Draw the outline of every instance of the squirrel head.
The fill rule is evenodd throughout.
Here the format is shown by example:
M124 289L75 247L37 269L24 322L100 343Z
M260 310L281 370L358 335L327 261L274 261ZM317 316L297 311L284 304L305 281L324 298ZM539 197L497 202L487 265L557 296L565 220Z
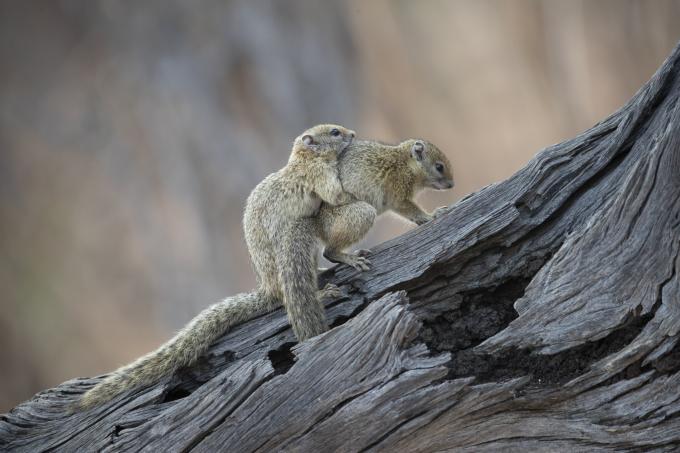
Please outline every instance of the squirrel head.
M295 139L291 158L296 155L312 154L322 156L338 157L352 142L355 136L355 132L342 126L330 124L319 124L305 131Z
M438 190L444 190L452 188L454 184L452 170L452 166L444 153L433 144L424 140L416 139L412 139L403 143L409 147L412 161L419 174L423 187L426 187Z

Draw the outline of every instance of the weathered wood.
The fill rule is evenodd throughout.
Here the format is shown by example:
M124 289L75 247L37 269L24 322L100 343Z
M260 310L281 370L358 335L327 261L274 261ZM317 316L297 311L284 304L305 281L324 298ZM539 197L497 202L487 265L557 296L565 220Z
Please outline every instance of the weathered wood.
M100 378L72 380L35 396L0 418L0 448L15 451L321 451L485 451L540 450L547 451L676 450L680 444L680 275L680 45L654 76L622 109L576 138L541 151L526 167L507 180L487 187L457 203L445 216L374 249L372 270L361 274L347 267L332 268L321 277L342 287L347 296L327 304L334 330L296 346L281 310L239 326L219 340L199 363L149 388L138 389L92 411L67 415L64 408Z

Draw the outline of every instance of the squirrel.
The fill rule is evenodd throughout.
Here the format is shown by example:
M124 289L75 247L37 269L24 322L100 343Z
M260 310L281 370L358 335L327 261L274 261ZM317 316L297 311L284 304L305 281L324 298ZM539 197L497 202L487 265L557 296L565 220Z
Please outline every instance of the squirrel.
M295 139L289 161L285 167L267 177L255 188L247 199L244 217L244 225L247 245L257 276L258 287L254 292L238 294L206 308L171 339L156 350L115 371L85 393L72 409L86 409L107 401L126 390L155 382L179 369L192 363L216 340L233 326L273 310L283 302L292 328L299 342L328 330L322 298L341 296L340 290L332 284L318 291L317 274L317 240L313 225L300 220L317 214L321 204L334 205L348 201L339 179L338 157L353 140L356 133L341 126L322 124L309 129Z
M317 215L322 201L333 206L350 200L339 180L338 157L353 140L355 133L339 126L321 125L307 132L297 139L287 166L266 178L253 191L248 199L243 221L246 241L258 279L258 289L264 302L275 306L282 300L286 309L291 326L299 342L328 330L324 308L317 295L317 255L318 247L313 226L302 220Z
M342 153L339 161L340 179L345 191L354 197L355 201L346 204L333 206L323 203L318 216L312 219L318 236L325 244L323 256L331 262L347 264L359 270L369 270L371 262L366 258L367 250L361 250L354 255L342 251L362 239L372 226L376 216L390 210L419 225L423 224L442 214L445 207L438 208L431 215L424 211L413 201L414 196L424 188L443 190L452 188L454 184L451 165L447 157L433 144L421 139L409 139L397 145L389 145L374 141L363 140L354 142Z

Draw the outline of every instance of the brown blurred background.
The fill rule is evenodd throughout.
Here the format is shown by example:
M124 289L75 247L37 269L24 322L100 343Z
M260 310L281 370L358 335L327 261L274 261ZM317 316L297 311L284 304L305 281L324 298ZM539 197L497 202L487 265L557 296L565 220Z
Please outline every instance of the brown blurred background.
M419 199L429 208L449 203L483 186L511 175L541 148L579 133L618 108L650 77L680 38L680 1L335 1L47 1L0 1L0 412L38 391L72 377L104 373L154 348L206 305L254 286L240 223L243 204L249 191L266 175L285 164L293 136L318 122L337 122L357 130L360 136L392 141L417 136L431 140L448 153L455 167L457 185L453 193L426 193ZM365 245L374 244L412 227L397 219L381 218Z

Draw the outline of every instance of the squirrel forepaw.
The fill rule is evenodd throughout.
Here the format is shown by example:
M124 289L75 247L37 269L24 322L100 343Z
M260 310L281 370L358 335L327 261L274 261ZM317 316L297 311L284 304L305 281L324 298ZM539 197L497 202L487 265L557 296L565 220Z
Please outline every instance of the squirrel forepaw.
M437 208L433 211L432 216L433 219L435 219L443 215L447 212L448 212L449 207L447 206L443 206L438 208Z
M360 271L368 271L371 266L371 261L361 255L357 254L353 255L349 255L345 263L349 265Z

